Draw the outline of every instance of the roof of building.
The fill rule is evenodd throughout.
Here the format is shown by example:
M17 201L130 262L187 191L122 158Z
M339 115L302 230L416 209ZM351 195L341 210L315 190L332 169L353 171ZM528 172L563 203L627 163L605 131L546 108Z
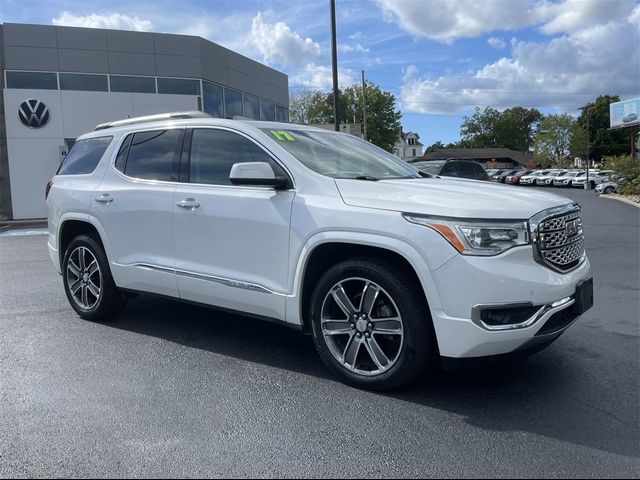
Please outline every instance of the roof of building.
M411 145L406 141L407 137L410 136L414 137L416 141L413 145L412 143L411 146L423 146L423 144L419 141L419 137L420 138L418 134L414 132L404 132L401 130L399 135L396 141L396 146L399 143L403 145Z
M451 148L447 149L442 149L428 150L421 158L427 160L439 160L452 158L482 160L489 161L493 159L498 160L508 158L522 165L527 165L530 161L534 161L534 157L530 153L520 152L506 148Z

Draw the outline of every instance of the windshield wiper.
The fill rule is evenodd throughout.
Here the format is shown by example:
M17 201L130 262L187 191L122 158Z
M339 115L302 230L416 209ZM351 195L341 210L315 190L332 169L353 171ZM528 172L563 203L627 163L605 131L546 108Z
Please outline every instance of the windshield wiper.
M378 181L381 179L372 176L366 175L359 175L361 176L351 177L354 179L361 180L374 181Z

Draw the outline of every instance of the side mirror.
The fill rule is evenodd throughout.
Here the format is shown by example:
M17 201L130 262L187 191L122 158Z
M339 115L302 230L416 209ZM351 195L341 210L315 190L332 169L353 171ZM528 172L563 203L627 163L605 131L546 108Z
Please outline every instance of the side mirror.
M283 189L289 185L289 179L285 176L276 174L272 166L267 162L248 162L244 163L237 163L232 166L229 177L230 181L233 185L258 186L266 186L278 189Z

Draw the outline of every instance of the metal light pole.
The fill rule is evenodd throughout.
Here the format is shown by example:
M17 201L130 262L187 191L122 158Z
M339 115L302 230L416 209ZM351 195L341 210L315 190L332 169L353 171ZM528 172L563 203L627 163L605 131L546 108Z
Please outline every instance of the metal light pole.
M363 114L363 136L365 140L368 140L367 133L367 120L366 97L366 85L365 81L364 70L362 70L362 92Z
M578 109L584 111L586 116L586 160L587 164L586 173L587 180L585 184L585 189L590 189L591 186L589 178L589 166L590 162L589 157L589 109L590 105L588 103L587 105Z
M330 0L331 32L332 56L333 91L334 107L334 124L336 131L340 131L340 124L338 104L338 98L339 94L338 85L337 50L336 39L336 29L335 6L335 0Z

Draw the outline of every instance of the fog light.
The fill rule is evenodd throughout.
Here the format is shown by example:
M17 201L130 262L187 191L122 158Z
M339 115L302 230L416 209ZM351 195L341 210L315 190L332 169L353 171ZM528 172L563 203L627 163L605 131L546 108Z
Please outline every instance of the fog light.
M500 326L521 324L525 322L537 313L540 308L539 306L528 306L524 307L500 308L483 310L480 315L482 322L489 326Z

